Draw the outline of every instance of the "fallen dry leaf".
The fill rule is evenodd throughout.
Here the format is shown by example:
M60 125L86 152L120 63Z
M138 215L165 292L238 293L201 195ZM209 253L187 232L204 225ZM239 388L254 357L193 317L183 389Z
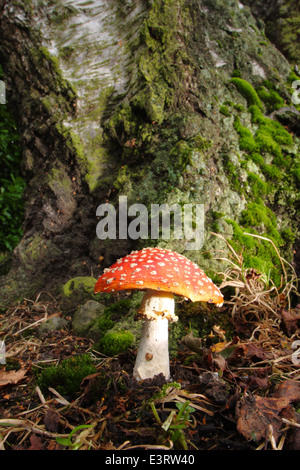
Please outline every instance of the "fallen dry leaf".
M211 346L212 352L217 354L226 349L230 344L231 346L231 342L221 341L223 342L220 342L216 343Z
M195 337L193 333L194 332L190 332L182 338L182 343L190 349L190 350L195 352L198 353L203 349L203 346L201 338Z
M28 370L24 369L20 369L17 371L10 371L0 370L0 388L7 386L7 385L16 384L22 380L25 376Z
M289 336L296 332L297 329L300 321L300 309L296 308L289 311L284 309L281 310L282 321L285 327L286 331Z
M43 448L42 441L40 437L35 435L36 434L32 434L30 437L30 444L31 444L28 450L42 450Z
M51 409L48 409L44 418L44 423L47 430L51 432L58 432L58 429L60 418L59 414L55 411Z
M264 360L268 357L267 356L264 350L255 344L250 342L248 343L240 343L235 350L236 357L237 356L241 356L245 358L250 359L254 361L260 360L260 361Z
M283 397L288 398L290 403L295 403L300 402L300 383L293 380L285 380L285 381L279 384L276 389L272 396L276 398L280 398Z
M275 441L279 438L279 432L282 425L282 420L279 414L284 408L288 407L290 402L289 397L271 398L267 398L259 396L253 396L249 395L241 399L237 404L236 410L237 422L237 430L248 440L253 440L258 442L262 439L267 437L266 434L271 424L273 430L273 434Z

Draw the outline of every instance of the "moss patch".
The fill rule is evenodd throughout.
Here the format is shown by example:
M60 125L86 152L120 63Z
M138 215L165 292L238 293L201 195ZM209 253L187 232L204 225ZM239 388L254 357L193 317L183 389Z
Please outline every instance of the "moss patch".
M241 78L237 77L233 77L230 82L233 83L242 96L247 100L248 106L255 105L259 107L261 109L263 109L263 106L259 97L253 86L247 81Z
M94 278L89 276L80 276L69 280L69 281L62 286L62 293L67 297L71 296L74 293L80 291L84 291L88 293L94 293L94 289L96 281L98 281Z
M68 281L62 286L60 288L61 299L60 304L60 308L65 312L74 312L77 308L88 300L99 300L94 293L94 288L97 280L90 276L80 276L72 278Z
M134 339L134 337L132 333L128 331L112 331L114 332L109 332L105 334L95 346L95 349L104 354L108 356L113 356L119 354L123 352L130 347Z
M284 126L274 119L265 116L263 101L268 111L278 109L284 102L280 95L274 91L271 83L265 81L256 92L253 86L238 76L231 79L241 94L248 101L247 120L244 114L236 114L234 120L234 127L239 137L239 147L243 154L240 158L241 168L245 168L247 172L247 186L242 187L239 173L227 154L223 158L224 167L231 182L231 186L241 194L247 195L247 205L241 216L239 221L225 220L233 229L233 240L234 246L239 252L245 247L244 256L246 266L255 268L261 272L271 274L274 280L280 285L281 268L277 253L271 243L244 234L247 232L269 238L287 259L291 259L291 239L284 237L284 229L294 232L296 228L290 229L289 225L293 226L293 219L285 220L283 224L276 215L276 207L273 200L279 200L281 194L286 194L293 199L294 184L293 179L293 173L296 166L296 160L293 155L295 143L292 135ZM249 170L248 166L250 161L256 165L256 171ZM241 119L248 124L243 126Z
M44 394L47 393L50 386L64 396L70 399L75 399L80 390L80 384L85 377L96 372L96 368L93 364L90 355L82 355L68 358L63 360L59 365L46 367L42 372L38 373L37 382Z

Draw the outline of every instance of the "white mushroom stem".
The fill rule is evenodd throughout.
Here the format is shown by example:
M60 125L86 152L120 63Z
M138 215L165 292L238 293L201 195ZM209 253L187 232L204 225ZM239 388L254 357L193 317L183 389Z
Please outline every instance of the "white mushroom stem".
M148 289L144 295L139 312L144 319L144 323L142 329L140 344L138 350L133 375L138 381L153 377L162 373L168 381L170 377L168 337L168 321L177 321L177 317L174 314L174 298L172 293L158 291Z

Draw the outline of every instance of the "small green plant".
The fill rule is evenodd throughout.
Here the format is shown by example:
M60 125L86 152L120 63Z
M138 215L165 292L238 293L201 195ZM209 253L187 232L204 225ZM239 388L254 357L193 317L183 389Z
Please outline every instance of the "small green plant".
M70 433L67 438L58 436L56 438L56 442L61 445L68 447L68 450L78 450L82 447L83 443L80 438L81 434L73 441L73 437L79 430L92 428L94 426L90 425L80 425L76 427L70 432Z
M166 420L162 422L158 414L157 410L153 401L150 402L150 406L155 419L161 428L162 432L162 436L164 440L169 439L178 447L184 450L188 450L188 448L185 436L185 430L189 427L190 423L190 417L191 413L195 412L195 408L190 406L190 401L187 400L183 403L176 403L177 410L172 410Z

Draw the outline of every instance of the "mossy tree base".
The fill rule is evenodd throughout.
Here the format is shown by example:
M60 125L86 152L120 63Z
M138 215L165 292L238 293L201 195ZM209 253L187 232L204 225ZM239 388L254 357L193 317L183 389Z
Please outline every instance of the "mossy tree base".
M98 240L96 236L96 207L105 201L117 205L119 195L127 195L129 204L139 202L149 208L153 203L205 204L205 239L203 248L185 254L197 262L211 275L224 268L215 258L215 251L225 248L220 240L209 233L212 229L232 239L241 247L248 245L241 233L244 229L268 236L286 253L290 253L297 234L294 223L297 199L299 139L275 120L283 104L291 105L290 64L265 37L263 29L247 8L241 8L239 2L183 1L120 2L113 0L97 6L90 1L83 10L69 3L67 8L58 0L36 8L35 2L14 2L5 6L0 26L1 43L0 60L3 67L9 107L16 118L23 151L22 168L27 184L23 238L14 252L11 272L1 282L4 302L27 295L34 296L43 288L57 294L60 285L77 276L96 276L118 258L143 245L159 244L182 252L186 251L185 240ZM79 48L80 20L94 14L99 21L107 18L103 31L117 34L113 41L109 35L107 46L115 59L120 59L120 67L111 63L114 76L102 74L107 66L104 45L97 47L90 34ZM252 262L255 256L262 261L255 245L250 247ZM82 60L86 50L90 53L86 63ZM272 262L272 255L264 265Z

